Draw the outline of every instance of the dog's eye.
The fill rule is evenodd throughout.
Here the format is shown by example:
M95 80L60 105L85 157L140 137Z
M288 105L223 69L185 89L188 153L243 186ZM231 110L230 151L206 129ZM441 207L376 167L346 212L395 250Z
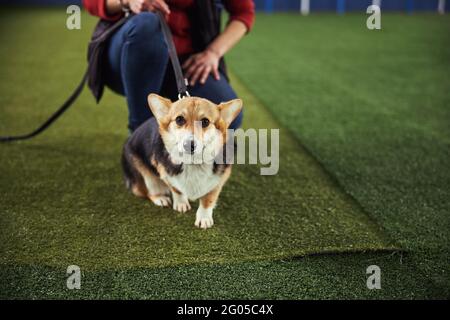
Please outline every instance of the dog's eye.
M182 116L177 116L175 120L177 125L179 126L183 126L186 122L185 118Z
M208 127L210 123L209 119L205 118L204 117L201 121L202 123L202 127L204 128Z

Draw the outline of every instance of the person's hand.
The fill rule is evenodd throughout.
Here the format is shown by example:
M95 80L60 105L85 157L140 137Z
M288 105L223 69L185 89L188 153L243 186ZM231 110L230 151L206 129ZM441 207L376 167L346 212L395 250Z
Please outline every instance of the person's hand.
M220 57L217 53L210 49L206 49L206 50L200 53L190 56L184 63L182 67L185 71L185 75L188 80L190 85L193 86L199 81L203 85L211 72L216 80L220 80L220 75L218 69Z
M155 12L156 11L160 11L165 15L166 15L170 14L170 10L168 5L166 4L164 0L123 0L123 5L128 5L130 9L133 13L138 14L142 12L149 11Z

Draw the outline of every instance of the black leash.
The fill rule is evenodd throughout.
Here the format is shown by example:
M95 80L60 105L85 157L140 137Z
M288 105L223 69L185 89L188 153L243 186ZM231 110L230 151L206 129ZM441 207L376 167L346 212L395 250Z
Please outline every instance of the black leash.
M79 96L83 90L85 85L88 80L89 70L89 66L88 69L84 74L81 81L74 91L58 110L51 115L45 122L36 129L28 134L13 136L0 136L0 142L9 142L33 138L45 130L61 116L74 102ZM169 54L175 75L178 92L178 98L180 99L189 95L186 85L186 80L183 75L179 60L176 51L170 29L169 28L162 13L161 12L157 12L164 37L168 47ZM102 41L113 32L119 28L131 15L126 16L113 25L104 36L98 39L98 41Z
M168 51L169 55L172 65L175 76L178 92L178 98L180 99L189 95L186 84L187 80L184 78L181 66L178 57L170 29L166 22L163 14L159 10L156 15L158 15L161 27L166 43L168 47Z

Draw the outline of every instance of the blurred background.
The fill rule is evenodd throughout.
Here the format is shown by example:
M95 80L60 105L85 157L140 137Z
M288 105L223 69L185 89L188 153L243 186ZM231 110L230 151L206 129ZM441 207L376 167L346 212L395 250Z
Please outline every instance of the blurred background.
M382 10L401 11L412 13L416 11L432 11L449 12L449 5L445 6L446 0L255 0L256 9L261 12L271 13L281 11L294 11L306 13L320 11L335 11L339 13L343 13L347 11L365 11L368 6L372 4L379 5ZM6 0L0 0L0 4L47 5L65 5L74 4L81 5L81 0L18 0L14 1Z

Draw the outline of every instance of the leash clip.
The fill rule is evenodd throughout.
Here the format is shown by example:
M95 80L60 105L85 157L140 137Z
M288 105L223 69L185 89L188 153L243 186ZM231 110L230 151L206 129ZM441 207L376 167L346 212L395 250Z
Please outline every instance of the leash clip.
M185 88L184 93L179 93L178 96L178 100L180 100L187 97L190 97L190 94L189 93ZM188 83L188 82L187 78L184 78L185 87L186 86L190 85Z
M190 97L190 95L188 91L187 90L183 93L179 93L178 96L178 100L180 100L187 97Z

